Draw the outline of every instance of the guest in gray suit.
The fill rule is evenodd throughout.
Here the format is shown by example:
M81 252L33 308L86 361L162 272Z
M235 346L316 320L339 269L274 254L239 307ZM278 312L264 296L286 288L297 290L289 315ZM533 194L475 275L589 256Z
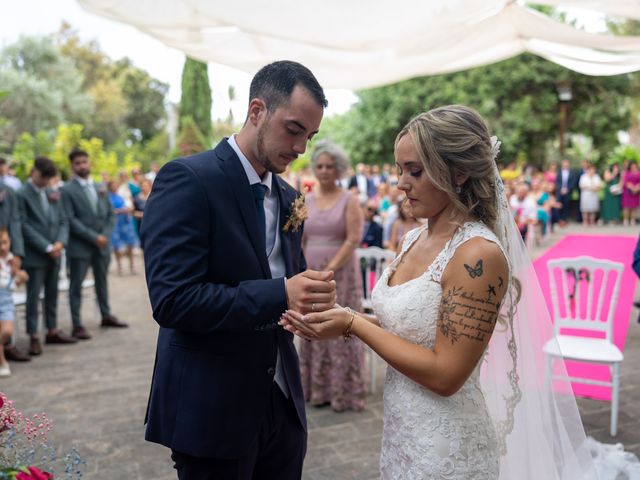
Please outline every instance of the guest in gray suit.
M90 335L82 324L80 314L82 285L89 267L91 265L95 282L95 288L102 319L101 326L106 327L128 327L111 314L108 298L107 277L111 254L110 238L114 225L114 216L105 185L96 186L90 175L91 166L88 154L81 150L75 150L68 154L74 178L62 188L62 196L70 227L70 235L67 253L70 275L70 288L69 297L73 328L73 336L79 339L89 339Z
M60 201L59 194L48 189L49 182L57 174L57 168L51 160L45 157L36 157L28 182L18 192L20 211L23 223L22 227L24 239L25 253L23 264L28 275L26 312L27 332L30 337L30 345L29 354L39 356L42 352L38 330L38 309L40 293L44 285L45 302L44 315L48 332L45 338L46 344L68 344L75 343L77 339L64 335L57 327L57 311L58 285L61 254L68 240L69 229L65 213Z
M13 255L12 266L15 275L22 267L22 260L24 256L24 244L22 232L22 225L19 212L18 199L13 189L0 180L0 224L8 228L11 245L11 251ZM9 338L4 346L5 359L12 361L30 361L31 357L25 352L21 351L11 344L11 340Z

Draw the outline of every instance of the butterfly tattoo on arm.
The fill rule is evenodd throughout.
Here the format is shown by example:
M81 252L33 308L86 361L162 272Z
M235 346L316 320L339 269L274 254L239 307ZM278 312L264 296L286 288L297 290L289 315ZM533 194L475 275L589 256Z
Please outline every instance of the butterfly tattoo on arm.
M474 267L471 266L465 263L464 266L468 273L471 278L474 278L482 276L483 272L483 260L481 259L479 260L478 260Z

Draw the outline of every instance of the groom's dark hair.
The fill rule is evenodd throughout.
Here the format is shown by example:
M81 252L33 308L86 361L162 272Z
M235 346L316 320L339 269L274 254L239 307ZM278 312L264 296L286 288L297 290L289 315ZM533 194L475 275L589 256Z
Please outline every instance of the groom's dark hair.
M259 98L264 101L269 112L275 111L278 107L287 102L296 86L301 85L308 91L319 105L326 109L328 103L322 88L313 74L308 68L297 62L284 60L274 62L263 67L255 74L250 86L250 101L255 98Z

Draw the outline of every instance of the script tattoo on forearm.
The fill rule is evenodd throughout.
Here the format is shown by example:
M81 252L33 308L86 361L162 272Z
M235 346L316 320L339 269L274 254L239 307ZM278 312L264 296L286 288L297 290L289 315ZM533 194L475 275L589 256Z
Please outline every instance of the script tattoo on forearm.
M500 304L495 301L495 287L489 285L488 294L486 298L479 298L472 292L467 292L461 287L455 287L448 290L442 297L439 315L438 326L441 334L449 339L452 345L462 338L483 342L491 336L497 319Z

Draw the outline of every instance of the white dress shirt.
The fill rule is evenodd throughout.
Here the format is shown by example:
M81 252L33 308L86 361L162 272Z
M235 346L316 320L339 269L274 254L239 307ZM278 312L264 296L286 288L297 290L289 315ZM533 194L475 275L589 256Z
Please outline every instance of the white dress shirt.
M272 278L283 278L286 287L286 267L282 251L281 244L279 222L279 204L277 193L272 191L273 181L273 176L272 172L268 171L264 174L263 178L259 177L254 168L240 149L234 135L229 138L228 142L231 147L239 158L251 186L260 183L267 187L264 202L266 233L266 250ZM285 380L279 350L277 356L275 379L274 379L287 398L289 397L289 390Z

